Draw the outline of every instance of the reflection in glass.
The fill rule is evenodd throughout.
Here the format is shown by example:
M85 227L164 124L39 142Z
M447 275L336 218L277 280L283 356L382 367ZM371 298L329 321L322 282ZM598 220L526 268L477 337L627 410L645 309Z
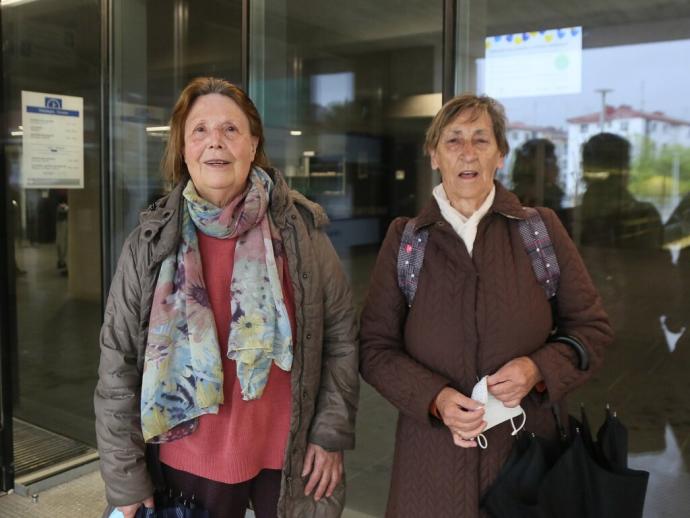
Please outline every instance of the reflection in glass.
M138 214L167 191L160 174L160 162L168 135L169 111L183 86L194 77L214 75L241 85L241 36L242 2L238 0L224 2L194 3L188 0L150 0L146 2L113 3L113 84L111 88L111 140L113 192L111 265L113 269L125 238L138 222Z
M100 64L100 3L94 0L68 0L58 3L28 2L2 6L4 103L10 135L4 137L8 176L12 210L10 228L1 230L2 239L14 238L17 309L17 363L14 370L14 414L23 424L15 423L15 441L22 426L34 431L33 425L88 444L94 444L92 391L96 381L98 333L101 319L100 142L101 69ZM31 171L23 170L22 156L25 152L23 136L22 92L39 92L55 99L47 101L55 106L64 95L83 98L83 134L77 136L84 159L83 188L29 188L25 186ZM17 467L20 472L27 460L17 444ZM31 455L39 459L43 451L31 451ZM60 153L59 147L51 147L50 153Z
M555 211L570 234L572 234L572 211L563 206L564 191L560 185L560 167L555 144L547 138L532 138L523 143L514 153L514 158L512 168L512 189L524 206L542 206L550 208ZM509 139L514 133L514 127L509 127L508 131Z
M251 2L250 26L250 94L262 114L266 130L267 153L274 166L283 170L290 185L324 207L332 221L328 232L352 281L357 305L362 303L377 250L389 222L398 215L412 215L430 200L433 177L421 146L427 125L441 105L442 4L413 0L402 3L357 0L335 10L328 2ZM382 516L385 508L394 433L395 410L369 387L363 385L358 422L357 450L346 455L348 482L348 507L371 516Z
M529 15L518 13L502 0L495 0L484 14L464 13L475 20L474 31L482 26L485 49L465 45L473 59L478 93L495 86L496 63L488 63L489 57L501 57L493 47L495 34L516 55L524 56L528 38L545 39L556 26L564 33L581 26L581 52L578 57L565 51L549 64L501 69L502 77L527 77L533 89L524 89L525 85L499 85L510 121L509 134L512 151L498 177L516 192L525 204L547 205L555 210L572 235L603 298L616 332L616 343L607 354L604 369L570 399L574 403L581 401L594 411L610 402L628 426L634 465L652 471L647 507L649 515L681 515L690 504L686 495L673 491L675 478L688 480L690 453L682 446L690 441L690 403L686 398L690 385L683 373L690 364L690 290L690 104L683 92L690 89L690 6L685 2L667 2L665 12L656 4L627 6L624 16L611 1L598 4L596 12L582 4L568 17L558 12L558 2L534 2ZM581 75L557 92L557 73L574 64L581 67ZM671 476L662 466L672 450L682 455Z

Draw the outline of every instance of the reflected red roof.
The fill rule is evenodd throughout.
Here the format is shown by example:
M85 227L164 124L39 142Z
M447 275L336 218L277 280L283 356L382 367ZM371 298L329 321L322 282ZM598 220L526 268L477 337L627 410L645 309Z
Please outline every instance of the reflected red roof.
M509 130L520 130L536 132L541 132L553 134L559 134L565 136L567 135L567 132L561 129L551 126L542 126L532 125L526 124L522 122L517 121L508 123L507 128Z
M621 105L617 107L606 105L606 120L626 119L639 118L650 120L665 122L674 125L690 125L690 122L670 117L660 111L646 112L634 109L628 105ZM600 112L593 113L567 119L568 123L578 124L599 123Z

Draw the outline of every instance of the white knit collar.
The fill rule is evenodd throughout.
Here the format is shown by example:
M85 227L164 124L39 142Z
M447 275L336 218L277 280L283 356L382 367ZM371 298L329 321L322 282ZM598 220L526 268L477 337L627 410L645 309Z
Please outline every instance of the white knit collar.
M433 188L432 193L438 204L442 216L452 227L465 244L470 256L472 255L474 241L476 236L478 225L481 220L488 212L494 201L496 188L494 184L492 189L482 204L469 218L464 216L451 205L442 183Z
M496 189L494 185L481 206L468 218L455 209L451 204L448 198L442 183L433 188L432 193L438 204L443 217L450 223L454 223L451 219L463 226L471 222L475 225L478 225L479 221L484 217L491 207L495 198Z

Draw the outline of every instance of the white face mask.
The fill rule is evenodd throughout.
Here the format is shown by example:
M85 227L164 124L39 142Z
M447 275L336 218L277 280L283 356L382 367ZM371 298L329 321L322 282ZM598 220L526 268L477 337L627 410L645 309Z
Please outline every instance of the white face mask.
M487 380L488 376L484 376L474 387L470 398L484 405L484 420L487 424L485 431L505 421L510 420L513 428L511 435L515 435L524 427L526 420L526 416L524 411L520 405L513 408L508 408L499 400L494 397L488 390ZM488 445L486 438L482 432L477 438L477 442L482 449L486 449ZM516 429L513 419L519 416L521 413L523 417L522 422Z

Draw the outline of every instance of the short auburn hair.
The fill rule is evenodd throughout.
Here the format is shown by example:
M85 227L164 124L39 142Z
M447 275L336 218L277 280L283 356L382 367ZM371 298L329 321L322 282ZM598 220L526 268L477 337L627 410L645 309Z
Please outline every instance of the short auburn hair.
M443 130L461 113L468 112L472 114L472 122L484 113L488 114L492 122L492 127L498 148L502 156L507 156L510 149L506 134L507 119L503 105L495 99L484 95L478 96L471 93L464 93L453 98L445 103L433 119L426 133L424 149L425 153L429 154L436 149Z
M189 178L189 173L183 157L184 141L184 127L191 108L197 98L210 94L218 94L226 96L236 103L248 118L251 135L258 139L256 151L252 166L256 165L264 169L271 167L264 150L264 136L261 118L253 102L241 88L223 79L211 77L199 77L191 81L182 91L173 109L169 125L170 129L169 138L163 155L161 168L165 179L174 185Z

